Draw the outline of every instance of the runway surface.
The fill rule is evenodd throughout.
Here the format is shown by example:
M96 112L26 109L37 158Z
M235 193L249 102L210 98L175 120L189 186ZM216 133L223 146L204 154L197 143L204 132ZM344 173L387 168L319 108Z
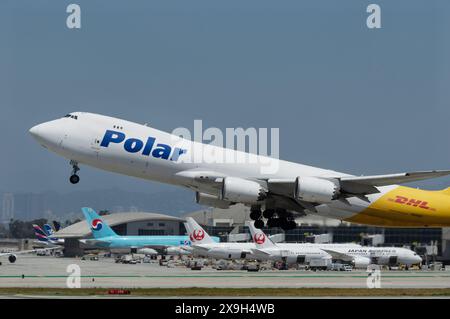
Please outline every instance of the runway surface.
M303 287L324 288L366 288L368 273L364 271L338 272L330 271L299 271L295 270L281 271L275 270L255 272L239 271L220 271L210 268L194 271L184 267L169 268L150 263L132 265L128 264L116 264L112 258L105 258L98 261L83 260L74 258L60 258L37 256L19 256L15 264L10 264L6 259L2 259L3 264L0 268L0 287L44 287L65 288L68 278L67 266L74 263L81 268L81 288L92 288L96 287L109 288L125 287L130 288L175 288L186 287L251 288L255 287L264 288L299 288ZM381 275L381 288L450 288L450 271L383 271Z

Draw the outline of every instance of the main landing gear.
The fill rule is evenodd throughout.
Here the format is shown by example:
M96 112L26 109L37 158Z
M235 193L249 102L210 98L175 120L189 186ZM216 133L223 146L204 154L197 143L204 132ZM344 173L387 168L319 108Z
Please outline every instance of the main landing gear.
M279 209L281 208L273 209L267 209L262 212L260 207L251 207L250 218L255 221L254 224L255 228L260 229L264 228L264 221L262 220L263 216L267 221L267 227L271 228L275 227L279 227L286 231L287 230L295 229L297 225L294 220L293 215L285 209Z
M70 160L70 165L71 165L73 169L72 170L72 175L70 177L70 183L75 184L77 184L78 183L80 179L77 173L80 169L77 162L72 160L71 162Z

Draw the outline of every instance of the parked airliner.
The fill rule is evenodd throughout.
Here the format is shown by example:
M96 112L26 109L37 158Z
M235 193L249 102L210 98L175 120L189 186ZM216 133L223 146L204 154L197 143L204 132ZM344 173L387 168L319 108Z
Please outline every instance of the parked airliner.
M196 199L199 204L224 208L240 202L251 207L251 216L257 228L263 228L265 218L269 227L279 226L286 230L296 226L293 218L306 214L314 214L356 223L383 226L418 227L450 227L450 188L439 191L430 191L396 185L450 174L450 170L410 172L384 175L357 176L276 159L195 142L143 125L112 117L82 112L75 112L58 119L34 126L30 130L31 135L44 147L70 160L72 171L70 182L76 184L80 179L78 173L82 164L117 173L190 188L196 192ZM224 152L232 158L238 157L246 159L237 163L222 162ZM276 172L264 172L263 165L277 167ZM208 157L196 156L199 150L206 150ZM185 160L189 158L200 158L200 161Z
M256 234L253 237L254 242L236 243L238 242L222 242L218 243L213 241L205 230L192 218L188 217L185 225L192 242L193 254L208 257L219 259L228 259L232 260L241 259L248 259L253 260L258 259L258 253L262 252L258 249L258 240L260 233L268 242L271 241L261 230L255 230ZM307 263L314 259L323 259L321 258L331 259L331 255L316 247L308 245L304 245L302 251L302 255Z
M411 250L406 248L392 247L369 247L351 243L347 244L343 243L320 244L308 243L273 243L265 234L262 230L255 228L253 223L249 222L249 228L256 246L256 248L252 250L254 255L263 260L283 261L289 264L300 264L310 262L312 257L318 259L327 259L338 260L352 264L356 268L366 268L371 264L394 266L401 264L407 267L421 264L422 259L418 254ZM316 253L312 255L310 251L315 251Z
M120 236L91 208L83 207L82 211L86 219L86 221L93 235L93 239L81 239L82 242L96 247L109 249L128 248L133 251L149 254L156 254L157 249L164 254L186 254L190 253L190 249L191 243L188 236L171 236L167 235L155 236ZM213 240L219 241L217 237Z

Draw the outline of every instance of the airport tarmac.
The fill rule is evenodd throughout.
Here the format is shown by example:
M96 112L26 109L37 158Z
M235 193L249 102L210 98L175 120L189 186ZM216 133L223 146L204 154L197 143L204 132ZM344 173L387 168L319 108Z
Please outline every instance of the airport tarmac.
M58 258L47 256L20 256L14 264L9 263L6 259L2 259L3 265L0 266L0 287L44 287L65 288L68 276L67 267L72 264L79 265L81 270L81 288L177 288L184 287L251 288L255 287L268 288L366 288L368 273L364 271L338 272L332 271L311 271L289 270L285 271L271 270L255 272L223 270L219 271L211 268L205 268L201 270L193 270L183 267L170 268L154 263L124 264L116 264L113 258L101 258L97 261L83 260L76 258ZM450 288L450 272L446 271L381 271L381 288Z

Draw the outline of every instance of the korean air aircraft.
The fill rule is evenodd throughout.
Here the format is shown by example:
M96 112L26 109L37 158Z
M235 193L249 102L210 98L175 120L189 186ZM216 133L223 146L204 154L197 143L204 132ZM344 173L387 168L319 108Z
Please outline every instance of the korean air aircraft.
M409 249L396 247L368 247L355 244L323 244L301 243L273 243L265 234L262 230L255 228L253 223L249 223L249 228L256 246L252 251L254 256L259 259L266 260L283 261L289 264L307 263L314 259L326 259L339 260L350 263L356 268L367 268L368 265L373 264L393 266L400 264L405 265L408 267L421 264L422 258L413 251Z
M91 208L82 208L82 211L91 230L94 238L80 240L84 243L101 248L113 249L122 248L138 249L147 248L154 249L162 251L166 254L184 254L189 252L191 243L188 236L118 236L103 219ZM218 237L214 239L218 241Z
M199 204L224 208L240 202L251 207L251 218L256 220L255 227L262 228L266 219L269 227L279 226L285 230L295 227L294 217L306 214L314 214L356 223L383 226L420 227L450 227L450 188L438 191L430 191L396 185L405 183L448 175L450 171L426 171L367 176L358 176L266 157L194 142L147 126L112 117L89 113L73 112L61 118L37 125L30 129L30 133L42 146L70 160L72 168L71 183L76 184L80 179L78 173L82 164L117 173L189 188L196 192L196 199ZM234 163L223 161L224 153L226 158L242 158ZM265 166L276 167L275 171L264 171Z

